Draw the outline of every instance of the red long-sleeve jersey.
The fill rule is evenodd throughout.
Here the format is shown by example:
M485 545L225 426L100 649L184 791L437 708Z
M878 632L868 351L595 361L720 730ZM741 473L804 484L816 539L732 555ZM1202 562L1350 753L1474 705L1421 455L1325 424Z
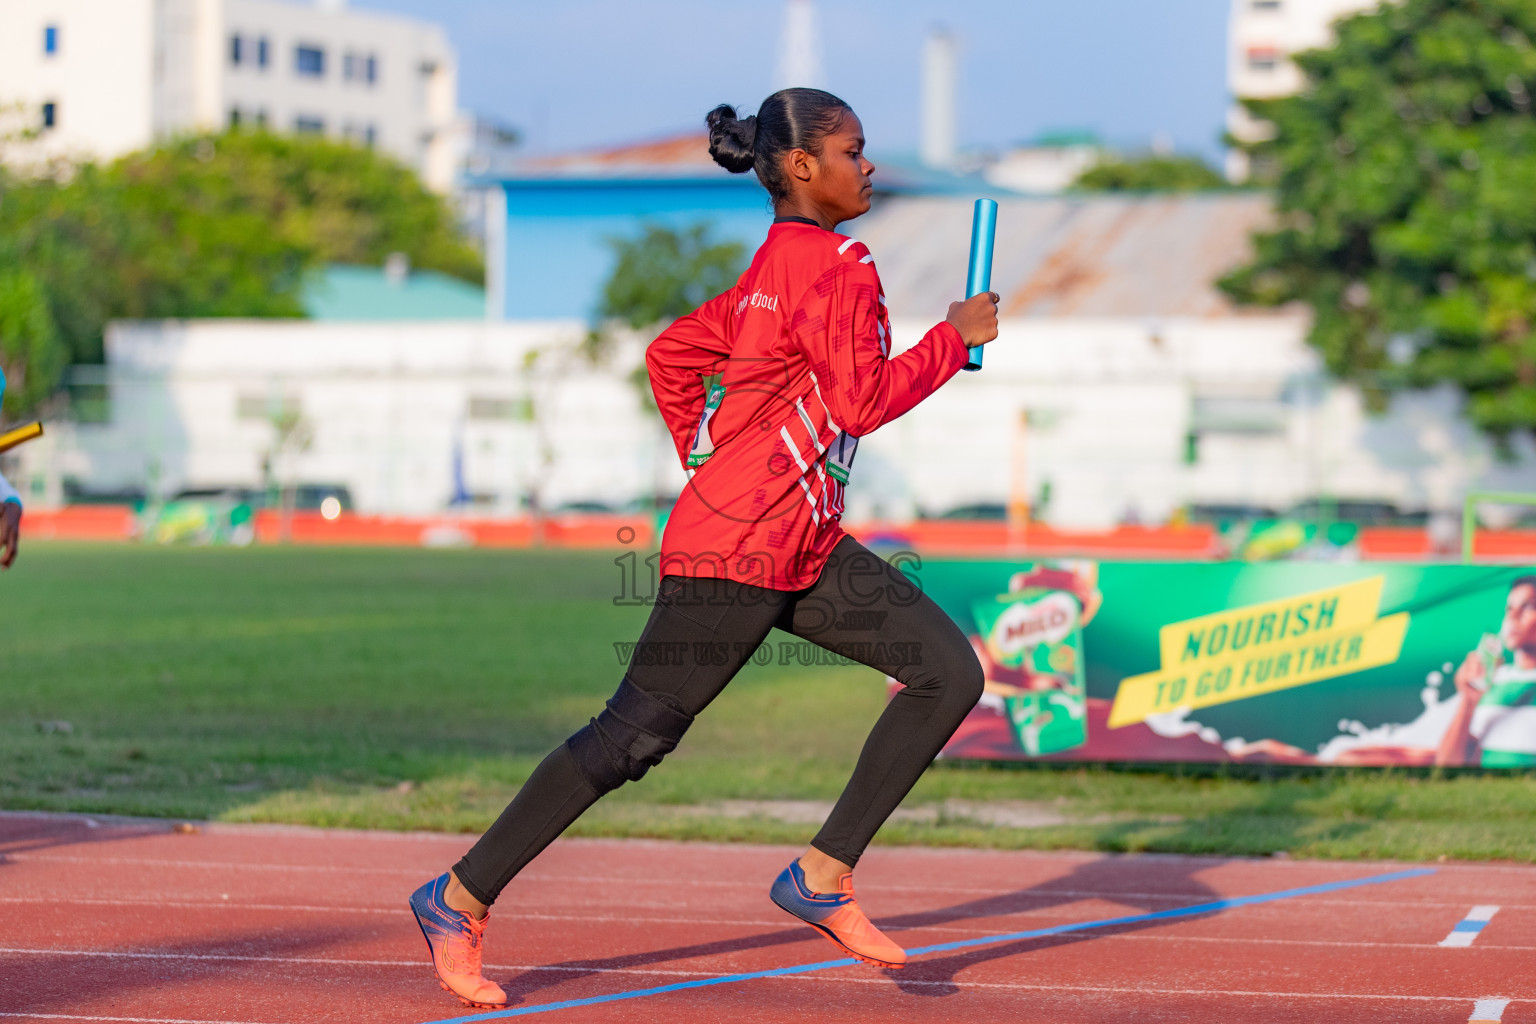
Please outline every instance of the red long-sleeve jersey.
M653 393L691 479L671 513L662 541L661 574L726 578L778 590L796 590L813 584L842 534L843 495L859 438L913 408L965 365L969 350L951 324L939 323L914 347L890 359L888 311L873 258L861 243L804 221L777 221L736 286L674 323L648 347L647 361ZM703 378L718 374L721 382L706 390Z

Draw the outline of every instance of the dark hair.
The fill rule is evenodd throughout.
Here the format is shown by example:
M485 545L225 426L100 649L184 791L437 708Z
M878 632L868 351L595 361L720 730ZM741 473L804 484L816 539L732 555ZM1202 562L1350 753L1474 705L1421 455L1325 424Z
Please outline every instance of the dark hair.
M782 157L795 148L819 156L823 138L837 129L851 109L846 102L822 90L807 88L788 88L770 95L761 105L756 115L738 119L734 108L725 104L715 107L706 117L712 159L733 174L753 170L774 201L786 198L790 190L782 167Z

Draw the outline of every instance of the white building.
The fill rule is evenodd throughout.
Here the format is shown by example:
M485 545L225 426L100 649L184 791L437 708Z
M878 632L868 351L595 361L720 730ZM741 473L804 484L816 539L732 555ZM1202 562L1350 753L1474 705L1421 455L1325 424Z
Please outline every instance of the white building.
M418 171L429 186L444 192L452 186L464 142L456 121L456 58L445 34L438 25L394 15L348 10L343 0L319 0L312 4L271 0L0 0L0 108L10 108L6 127L31 126L41 131L31 143L7 143L5 159L26 164L57 156L110 158L181 132L216 130L232 125L265 125L271 129L348 138L390 153Z
M1088 132L1056 132L1045 134L1033 141L1009 150L984 168L983 175L989 184L1015 192L1027 194L1052 194L1064 191L1084 173L1104 159L1105 150L1095 135Z
M1052 525L1092 529L1131 519L1158 523L1186 504L1283 507L1311 498L1387 500L1409 508L1455 509L1468 488L1519 489L1533 469L1527 444L1519 461L1503 464L1463 418L1457 397L1446 391L1400 398L1383 418L1368 413L1357 389L1329 383L1306 339L1305 311L1235 309L1210 282L1247 257L1249 233L1270 219L1269 198L1256 194L1005 199L1000 204L993 288L1003 295L1001 332L980 373L962 373L914 410L861 443L847 505L849 519L897 520L965 505L1027 501ZM64 476L100 492L136 486L168 496L185 487L259 486L275 442L274 411L301 418L308 442L283 453L273 471L290 483L345 484L364 512L433 513L464 492L488 509L509 511L533 493L546 508L573 501L622 502L685 484L671 445L626 378L640 361L638 342L600 369L572 354L586 325L572 320L498 323L168 322L114 325L107 338L111 422L50 425L48 437L19 450L25 462L12 479L40 500L60 493ZM965 198L893 198L852 227L875 255L889 301L897 349L915 342L962 292L971 217Z
M1244 98L1265 99L1294 94L1304 84L1301 72L1289 58L1299 51L1326 46L1332 41L1332 25L1338 18L1378 6L1380 0L1232 0L1228 31L1227 73L1229 92L1235 99L1228 113L1227 128L1232 136L1245 142L1264 139L1271 126L1250 116L1237 100ZM1235 150L1228 155L1227 174L1232 181L1246 181L1249 169L1246 155Z

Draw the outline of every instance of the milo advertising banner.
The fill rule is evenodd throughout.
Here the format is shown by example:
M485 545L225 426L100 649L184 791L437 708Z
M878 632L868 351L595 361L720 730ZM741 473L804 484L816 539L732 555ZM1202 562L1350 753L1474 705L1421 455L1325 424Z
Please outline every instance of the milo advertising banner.
M1536 767L1536 571L1510 567L1312 563L1103 563L1063 560L1028 563L928 562L916 573L923 587L971 636L986 670L986 692L941 756L995 759Z

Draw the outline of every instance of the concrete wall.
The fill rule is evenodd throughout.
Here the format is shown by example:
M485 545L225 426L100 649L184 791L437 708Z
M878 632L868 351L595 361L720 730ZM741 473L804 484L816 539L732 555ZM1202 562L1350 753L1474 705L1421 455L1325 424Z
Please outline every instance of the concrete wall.
M462 459L465 484L489 510L510 511L535 491L545 507L583 499L620 504L655 490L676 492L685 482L667 438L625 378L641 357L640 339L630 339L610 366L595 370L570 354L585 327L580 321L415 323L198 321L114 324L107 335L112 423L51 425L49 442L19 448L28 461L13 480L34 498L59 493L58 478L69 474L95 490L147 484L165 496L191 486L258 486L275 437L270 411L296 407L311 441L279 457L277 473L294 482L347 484L363 511L416 513L440 511L453 496L455 459ZM1393 500L1409 506L1455 509L1465 488L1528 489L1536 461L1526 444L1515 463L1500 462L1461 417L1456 396L1442 392L1400 399L1387 417L1370 416L1353 389L1327 385L1302 337L1302 320L1276 316L1149 323L1127 319L1006 320L981 373L962 373L917 409L862 441L847 504L849 519L899 519L969 503L1037 499L1047 481L1052 495L1043 518L1063 527L1104 527L1129 518L1159 523L1185 503L1260 504L1279 508L1315 495ZM898 348L916 341L930 324L898 319L893 325ZM1187 461L1190 432L1197 435L1194 461Z

